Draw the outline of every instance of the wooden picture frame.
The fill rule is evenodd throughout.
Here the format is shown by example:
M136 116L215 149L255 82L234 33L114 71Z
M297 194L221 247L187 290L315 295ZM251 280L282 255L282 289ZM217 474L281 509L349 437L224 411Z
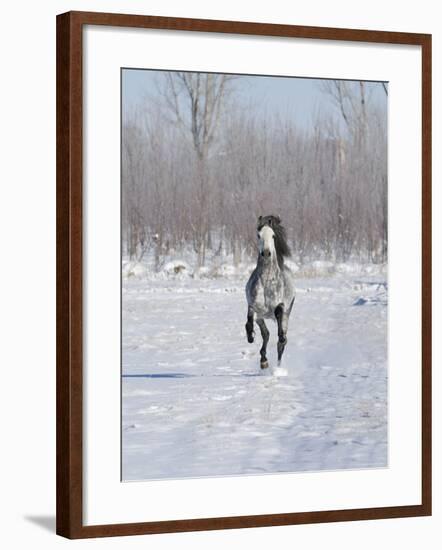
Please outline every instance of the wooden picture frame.
M68 538L80 538L285 525L420 516L431 515L431 35L393 32L283 25L257 23L81 12L70 12L57 16L57 533ZM326 40L421 46L422 55L422 330L422 502L418 505L236 516L230 517L189 518L185 520L153 521L99 525L83 525L83 244L82 189L83 159L83 73L82 60L83 50L82 29L86 25L172 30Z

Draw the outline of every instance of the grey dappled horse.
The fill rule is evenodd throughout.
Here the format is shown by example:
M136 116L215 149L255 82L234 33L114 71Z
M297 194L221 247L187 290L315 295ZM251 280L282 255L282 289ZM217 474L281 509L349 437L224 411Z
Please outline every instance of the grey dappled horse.
M262 369L269 367L266 355L266 351L269 338L269 332L265 323L265 319L272 319L277 321L278 329L278 366L280 363L287 340L288 321L291 312L295 297L292 272L284 263L284 258L290 256L291 252L287 242L285 230L278 216L259 216L257 227L258 245L259 251L257 265L246 284L246 294L248 306L246 329L248 342L253 344L254 338L254 320L258 325L262 334L263 343L260 351L261 357L260 365Z

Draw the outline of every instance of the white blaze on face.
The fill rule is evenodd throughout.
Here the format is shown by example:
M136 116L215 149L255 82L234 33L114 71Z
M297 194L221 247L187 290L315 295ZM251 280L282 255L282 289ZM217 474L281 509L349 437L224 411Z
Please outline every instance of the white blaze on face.
M259 249L260 255L266 258L270 258L274 256L276 252L275 250L274 237L274 231L269 226L265 225L258 233L259 241Z

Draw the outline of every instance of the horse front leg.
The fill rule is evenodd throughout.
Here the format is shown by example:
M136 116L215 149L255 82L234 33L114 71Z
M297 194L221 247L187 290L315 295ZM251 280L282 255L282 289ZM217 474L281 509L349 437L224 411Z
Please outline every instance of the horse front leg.
M249 343L253 343L254 341L254 312L253 310L249 305L247 317L247 321L245 326L247 335L247 338Z
M269 339L269 332L263 318L256 321L260 329L263 341L262 346L260 350L261 358L260 365L262 370L269 367L266 355L267 346Z
M275 317L277 321L278 329L278 342L277 346L278 356L278 365L280 365L282 357L287 341L288 317L288 313L286 312L283 304L279 304L275 309Z

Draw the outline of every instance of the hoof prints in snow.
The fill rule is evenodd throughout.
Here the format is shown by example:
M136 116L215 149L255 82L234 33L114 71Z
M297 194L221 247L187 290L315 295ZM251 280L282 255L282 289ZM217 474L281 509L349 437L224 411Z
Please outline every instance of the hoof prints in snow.
M298 280L298 292L282 368L276 366L276 325L270 325L271 336L268 356L272 367L263 373L259 367L260 336L251 344L247 343L244 328L246 309L242 282L222 281L186 281L171 285L170 281L145 281L132 278L123 282L123 409L122 414L123 480L132 480L251 474L356 468L383 467L387 465L387 343L387 287L343 276L324 279ZM363 291L369 307L353 307Z

